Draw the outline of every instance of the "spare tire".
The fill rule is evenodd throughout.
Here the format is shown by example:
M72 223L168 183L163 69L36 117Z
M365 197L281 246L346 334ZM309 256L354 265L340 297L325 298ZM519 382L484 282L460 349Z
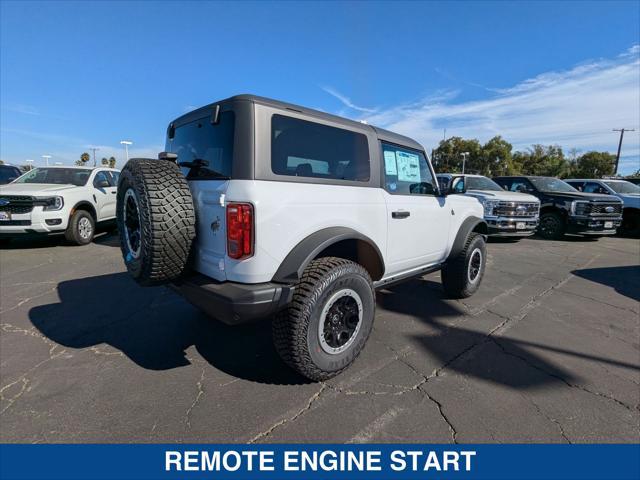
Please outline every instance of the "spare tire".
M176 164L171 161L136 158L128 161L122 170L120 176L117 195L117 222L120 235L120 244L125 263L129 272L138 283L144 286L150 286L168 283L180 277L185 270L196 231L195 211L191 194L187 181Z

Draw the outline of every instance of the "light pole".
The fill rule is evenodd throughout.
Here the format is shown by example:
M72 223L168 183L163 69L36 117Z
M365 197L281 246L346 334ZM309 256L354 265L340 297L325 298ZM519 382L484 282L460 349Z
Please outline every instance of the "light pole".
M33 169L33 165L34 161L33 159L26 159L25 161L27 164L29 168L28 169L29 171Z
M51 157L51 155L50 155L46 154L48 155L44 155L40 156L46 161L46 166L49 166L49 160Z
M463 158L462 173L463 175L465 172L466 160L467 156L468 158L469 152L462 152L461 154Z
M133 142L125 140L122 140L121 142L120 140L120 144L124 145L125 151L126 159L127 163L129 159L128 148L129 145L132 145Z

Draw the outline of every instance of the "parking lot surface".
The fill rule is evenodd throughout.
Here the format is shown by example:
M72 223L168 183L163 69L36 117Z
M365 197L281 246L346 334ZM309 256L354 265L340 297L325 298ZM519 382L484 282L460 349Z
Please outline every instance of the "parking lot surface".
M0 441L11 442L639 442L640 428L640 242L631 239L605 238L595 241L578 238L561 241L526 240L488 244L488 268L480 292L465 301L445 300L437 273L378 292L375 326L365 350L353 366L337 378L324 383L310 383L284 367L272 347L269 322L230 328L206 317L166 287L140 288L126 274L116 236L104 235L86 247L68 247L60 237L16 242L0 252Z

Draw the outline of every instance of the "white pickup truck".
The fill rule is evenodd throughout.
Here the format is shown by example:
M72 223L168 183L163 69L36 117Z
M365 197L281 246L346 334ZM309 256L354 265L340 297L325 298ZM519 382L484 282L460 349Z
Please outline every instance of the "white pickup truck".
M41 234L64 233L68 241L80 245L92 242L97 223L115 220L117 186L120 170L100 167L96 168L51 166L32 169L9 184L0 186L0 240L5 241L29 234Z
M526 193L506 191L495 182L487 177L479 175L446 173L437 175L438 181L442 188L449 189L460 193L462 188L466 191L466 195L476 198L482 205L484 210L484 218L488 226L489 235L493 236L517 238L534 235L539 222L540 200L534 196Z

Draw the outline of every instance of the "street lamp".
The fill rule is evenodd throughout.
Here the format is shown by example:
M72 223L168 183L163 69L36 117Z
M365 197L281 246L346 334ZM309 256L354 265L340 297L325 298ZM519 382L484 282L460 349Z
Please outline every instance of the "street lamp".
M462 152L461 154L463 158L462 173L463 175L465 172L466 158L468 157L469 153L470 152Z
M45 159L46 163L46 166L49 166L49 160L51 157L51 155L47 155L49 154L45 155L40 156Z
M28 169L29 171L33 169L33 165L34 161L33 159L27 159L25 160L29 168Z
M133 142L131 141L122 140L121 142L120 140L120 144L124 145L125 149L126 161L128 162L129 159L128 148L129 145L132 145Z

